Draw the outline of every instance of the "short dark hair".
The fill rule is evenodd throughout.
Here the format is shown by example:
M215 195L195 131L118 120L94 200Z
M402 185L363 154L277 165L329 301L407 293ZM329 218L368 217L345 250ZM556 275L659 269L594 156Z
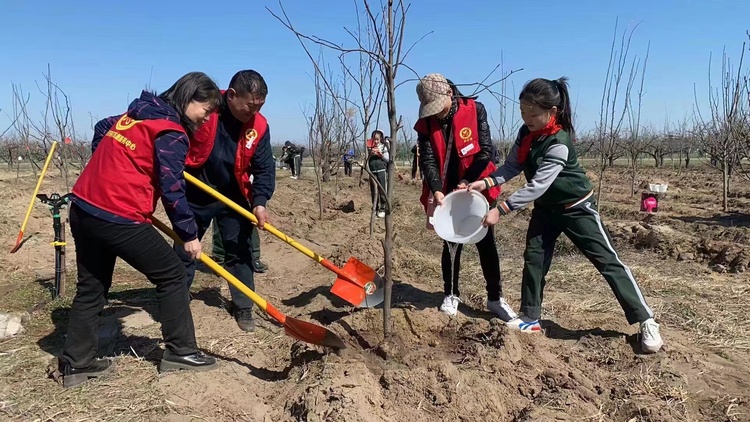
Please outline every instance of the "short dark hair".
M374 138L376 134L380 134L380 138L383 139L385 138L385 136L383 132L381 130L377 129L371 133L371 138Z
M221 92L217 85L209 76L202 72L190 72L180 78L168 89L159 95L162 100L174 107L178 114L182 125L185 128L188 135L193 135L197 125L188 119L185 113L187 108L192 101L205 102L210 102L212 111L217 109L221 102Z
M553 107L557 107L557 121L565 131L573 132L572 112L568 85L566 77L562 77L556 80L552 80L541 78L533 79L525 84L519 96L519 100L525 100L532 103L543 109L548 110Z
M263 78L257 71L251 70L241 70L233 76L229 84L229 88L235 90L238 95L242 95L251 94L257 97L265 98L267 96L268 92L267 84Z

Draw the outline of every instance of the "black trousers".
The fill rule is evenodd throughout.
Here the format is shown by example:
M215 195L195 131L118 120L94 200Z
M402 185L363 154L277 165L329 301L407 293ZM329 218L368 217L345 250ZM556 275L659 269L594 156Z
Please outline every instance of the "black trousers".
M385 212L387 207L387 197L385 193L379 189L377 185L374 180L370 179L370 183L371 197L373 205L376 209L377 212ZM387 174L385 169L380 170L373 170L372 172L375 176L384 189L387 189Z
M351 176L352 174L352 163L350 162L344 161L343 165L344 167L344 172L346 176Z
M288 158L286 162L289 166L292 173L292 176L298 176L300 175L301 167L301 155L298 154Z
M476 244L479 255L479 259L486 285L487 294L490 301L495 301L499 300L502 294L501 279L501 272L498 253L495 245L494 232L491 227L485 237ZM444 246L442 256L441 264L444 283L444 292L446 296L451 295L460 296L459 287L459 277L461 254L463 247L462 243L457 245L455 260L451 267L451 258L448 244L444 240Z
M223 267L249 288L254 289L252 233L258 229L248 220L220 202L205 205L190 204L199 230L199 236L201 240L214 218L220 233L225 255ZM174 248L181 260L187 272L187 280L185 286L189 289L194 279L196 268L196 262L187 255L182 246L175 244ZM233 303L237 309L251 309L254 303L230 283L229 287Z
M192 315L190 311L185 269L183 264L158 231L151 224L137 224L129 225L112 223L97 218L72 205L70 211L70 225L75 244L78 276L76 294L71 307L67 332L62 358L74 368L84 368L91 364L96 354L98 345L98 330L100 319L112 281L116 258L119 257L148 278L155 286L163 338L167 348L178 356L195 353L197 349Z
M551 265L555 245L560 234L564 233L572 242L594 265L608 283L624 312L629 323L642 322L653 317L653 313L647 304L631 271L620 259L612 244L611 239L602 222L593 198L567 209L560 207L555 208L539 206L533 208L527 234L522 283L521 312L533 319L541 318L543 294L546 283L546 277Z

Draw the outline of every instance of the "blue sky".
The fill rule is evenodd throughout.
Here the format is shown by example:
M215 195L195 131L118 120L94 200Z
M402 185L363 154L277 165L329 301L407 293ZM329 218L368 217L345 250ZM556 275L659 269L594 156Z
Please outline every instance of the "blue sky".
M30 112L37 117L45 104L36 87L50 63L54 81L70 95L77 130L90 136L90 115L99 118L122 112L129 101L148 85L161 92L187 71L202 70L213 77L224 88L235 71L249 67L262 73L269 84L269 95L263 111L269 121L274 142L303 141L306 131L301 109L313 100L312 65L294 36L267 12L265 5L278 12L278 1L253 1L133 0L125 2L27 0L0 2L0 132L6 128L12 100L11 83L19 84L31 95ZM570 78L579 131L592 128L597 119L615 20L619 18L620 28L640 22L632 41L631 54L644 56L647 43L651 43L642 118L661 129L667 120L674 122L692 113L694 101L693 86L697 84L700 102L705 98L709 54L713 51L716 67L724 46L732 58L738 58L750 21L750 2L744 0L679 1L675 0L613 2L598 0L574 0L556 3L520 1L476 0L459 2L444 0L414 1L407 19L406 43L410 44L429 32L434 31L415 47L406 62L420 74L441 72L459 84L480 81L504 58L505 70L524 68L510 78L517 92L525 81L537 77L555 78L564 75ZM299 31L351 45L343 27L354 27L355 14L352 0L285 0L284 6ZM413 125L418 107L414 82L407 82L397 90L397 110ZM479 97L497 119L499 105L486 93ZM404 68L399 79L414 78ZM387 126L384 113L379 127Z

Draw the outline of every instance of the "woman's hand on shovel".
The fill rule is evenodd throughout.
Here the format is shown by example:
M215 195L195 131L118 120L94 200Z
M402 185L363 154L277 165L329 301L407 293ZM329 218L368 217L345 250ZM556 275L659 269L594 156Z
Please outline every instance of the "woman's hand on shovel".
M265 207L260 205L253 208L253 213L256 217L258 221L257 223L257 227L262 230L264 230L264 226L267 221L268 223L268 215Z
M202 251L200 240L196 238L196 239L189 241L184 243L184 248L188 255L193 259L199 259Z

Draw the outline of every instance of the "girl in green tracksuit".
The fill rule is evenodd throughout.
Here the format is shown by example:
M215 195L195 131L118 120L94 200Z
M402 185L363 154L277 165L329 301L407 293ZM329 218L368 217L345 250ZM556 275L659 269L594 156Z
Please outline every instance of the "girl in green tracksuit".
M521 315L508 323L508 327L526 332L539 332L545 278L550 266L556 241L563 232L581 252L593 263L609 284L621 306L629 323L640 323L641 345L644 352L655 353L662 347L663 343L652 311L647 304L631 271L620 259L598 213L591 183L579 163L573 142L574 132L570 100L566 78L555 80L539 78L526 83L519 97L521 116L525 124L521 127L516 141L504 164L485 179L473 183L467 188L480 191L505 183L523 172L528 184L500 203L485 216L485 225L491 226L497 223L500 217L534 202L534 206L527 232L522 283Z

